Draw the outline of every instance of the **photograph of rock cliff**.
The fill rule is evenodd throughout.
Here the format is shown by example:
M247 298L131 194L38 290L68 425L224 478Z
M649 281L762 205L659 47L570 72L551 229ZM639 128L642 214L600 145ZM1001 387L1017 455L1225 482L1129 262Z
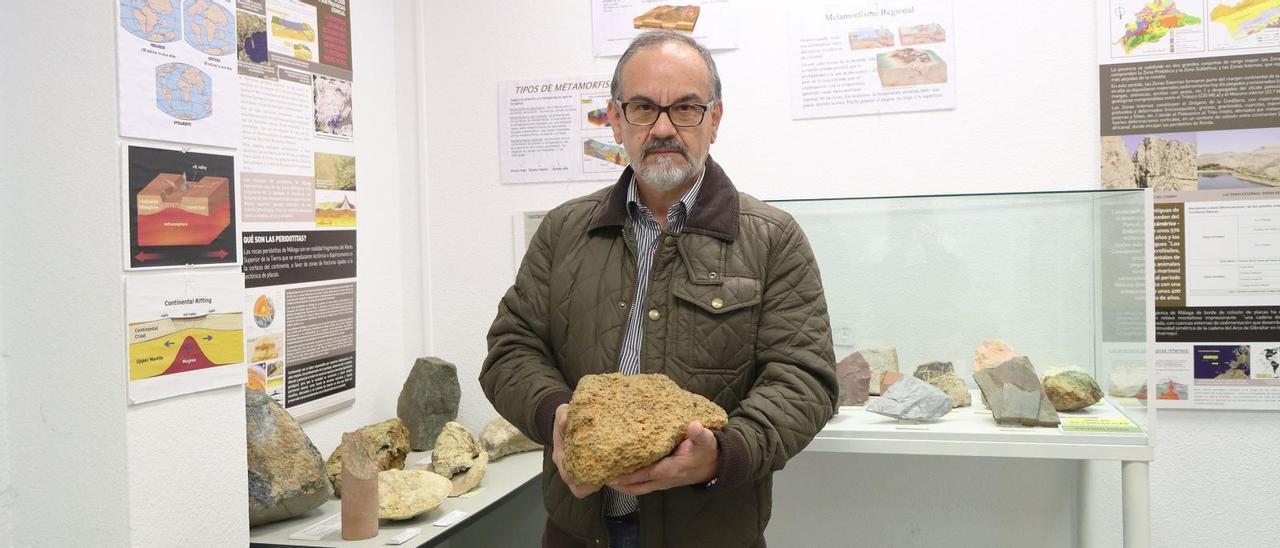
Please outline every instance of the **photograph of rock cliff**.
M1204 132L1197 134L1198 156L1197 160L1198 184L1200 189L1266 187L1280 187L1280 128L1262 128L1256 129Z
M1114 136L1101 138L1102 178L1102 188L1148 188L1165 191L1198 190L1197 165L1197 142L1195 133L1175 133L1173 134Z

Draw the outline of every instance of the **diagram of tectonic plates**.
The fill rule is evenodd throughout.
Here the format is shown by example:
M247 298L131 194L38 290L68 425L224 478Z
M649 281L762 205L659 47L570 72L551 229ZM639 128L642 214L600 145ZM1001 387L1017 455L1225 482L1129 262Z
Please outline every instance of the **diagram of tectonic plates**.
M239 363L243 360L243 349L242 315L238 313L225 313L185 319L164 319L130 324L129 367L130 381Z

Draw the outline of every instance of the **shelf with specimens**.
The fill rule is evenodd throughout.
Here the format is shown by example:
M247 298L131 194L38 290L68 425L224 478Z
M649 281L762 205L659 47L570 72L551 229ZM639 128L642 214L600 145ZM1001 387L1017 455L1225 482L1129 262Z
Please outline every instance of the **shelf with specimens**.
M1154 333L1151 196L1145 190L1101 190L770 201L794 216L807 235L821 271L831 321L841 393L840 411L810 445L810 450L827 451L1149 461L1154 417L1148 393L1154 393L1147 371Z

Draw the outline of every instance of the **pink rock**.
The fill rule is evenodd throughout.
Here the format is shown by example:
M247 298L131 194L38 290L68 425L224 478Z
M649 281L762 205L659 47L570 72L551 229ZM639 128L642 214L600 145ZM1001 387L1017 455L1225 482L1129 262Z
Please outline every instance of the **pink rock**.
M880 380L881 394L885 392L896 382L902 379L904 375L897 371L886 371L882 373Z
M983 341L982 345L975 351L974 360L974 372L989 368L995 367L1015 357L1015 353L1013 349L1003 341L996 339L989 339Z
M858 352L854 352L836 364L836 369L839 387L839 398L838 405L862 405L868 400L870 387L871 368L866 359Z

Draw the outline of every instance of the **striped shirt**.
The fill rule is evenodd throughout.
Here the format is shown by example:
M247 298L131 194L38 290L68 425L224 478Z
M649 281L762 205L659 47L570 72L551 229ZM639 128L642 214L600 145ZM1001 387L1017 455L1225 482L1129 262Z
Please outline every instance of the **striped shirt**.
M640 373L641 351L643 340L643 319L647 316L642 309L646 296L652 267L659 242L664 233L651 211L640 202L634 177L628 187L627 208L635 230L637 267L635 292L630 310L627 327L620 353L618 368L619 372L629 375ZM706 169L682 199L671 205L666 213L667 225L666 234L677 234L683 231L684 226L701 186ZM606 516L619 516L628 514L639 509L637 498L604 487L604 510Z

